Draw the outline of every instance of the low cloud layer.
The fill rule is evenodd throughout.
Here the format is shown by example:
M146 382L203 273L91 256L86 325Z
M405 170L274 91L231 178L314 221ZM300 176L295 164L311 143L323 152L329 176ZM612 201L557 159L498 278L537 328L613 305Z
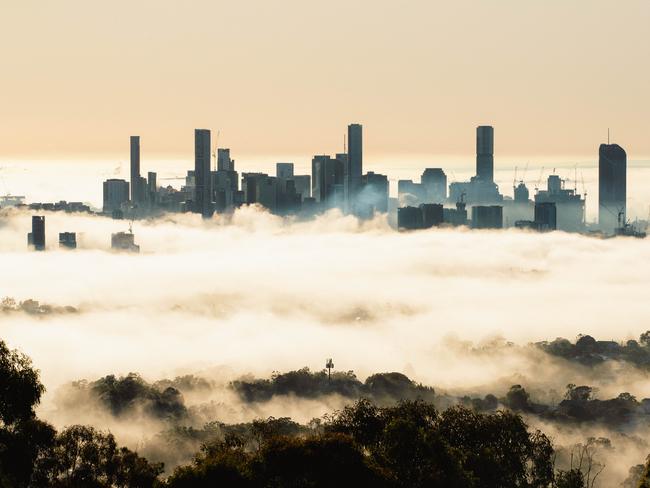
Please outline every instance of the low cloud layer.
M0 214L0 261L3 277L0 294L21 301L31 299L56 307L74 307L74 313L32 314L19 310L1 315L0 336L32 357L48 390L42 406L43 415L63 424L73 421L57 410L56 392L69 381L138 372L150 381L192 372L222 384L249 373L260 377L305 366L318 371L331 356L338 371L354 370L361 379L380 371L398 371L441 392L502 393L513 383L525 384L533 396L548 402L551 389L561 393L567 383L595 385L605 398L627 390L639 398L650 397L650 385L644 372L621 363L594 369L551 358L525 344L586 333L601 339L623 341L650 329L646 299L650 283L650 248L644 239L599 239L561 233L536 234L512 230L495 232L443 229L397 234L382 217L366 223L332 212L309 222L294 222L275 217L257 208L244 208L230 218L218 218L205 222L193 215L178 215L153 221L134 222L133 230L142 253L135 255L109 252L110 233L128 229L128 222L81 215L46 213L48 252L27 252L26 237L30 224L30 213L11 211ZM217 411L229 421L242 421L261 415L292 416L303 421L342 405L341 399L286 401L239 410L233 393L221 388ZM56 245L57 232L78 231L79 250L62 252Z

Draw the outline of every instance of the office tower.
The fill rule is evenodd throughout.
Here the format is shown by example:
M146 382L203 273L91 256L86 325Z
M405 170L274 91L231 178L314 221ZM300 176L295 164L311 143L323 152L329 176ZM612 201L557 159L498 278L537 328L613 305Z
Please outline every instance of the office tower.
M69 249L76 249L77 245L76 238L76 232L64 232L59 234L59 247Z
M430 203L425 204L421 204L419 208L422 214L422 228L429 228L441 225L444 221L444 213L442 204Z
M626 217L626 153L624 149L616 144L601 144L599 148L599 225L602 230L613 233L616 228L623 225ZM623 221L619 225L619 213Z
M294 175L294 163L278 162L276 165L276 177L282 179L292 179Z
M300 196L301 200L311 197L311 175L294 175L293 179L295 186L296 194Z
M152 205L156 203L157 197L156 199L157 193L157 174L154 172L148 172L147 177L146 185L147 191L147 199Z
M195 129L195 165L194 174L195 178L194 199L194 209L195 213L199 213L205 218L211 217L212 213L212 198L211 179L210 156L211 143L210 141L211 135L209 130L205 129Z
M476 176L479 180L492 183L493 181L494 164L493 160L494 144L494 129L490 126L479 126L476 130Z
M422 221L423 215L421 210L419 207L411 206L407 206L398 208L397 218L398 230L413 230L422 228Z
M426 188L420 183L416 183L411 180L398 180L398 202L401 207L408 206L418 206L426 201Z
M133 203L140 203L143 199L143 188L141 187L140 172L140 136L130 136L130 185L131 193L130 198Z
M230 148L217 148L217 170L226 171L234 171L235 161L230 158Z
M320 203L322 208L342 207L344 202L344 193L343 189L344 173L344 164L338 159L334 159L327 155L316 155L312 160L312 195L316 201Z
M534 214L534 219L537 229L542 230L557 230L557 210L555 202L542 202L540 203L535 203Z
M103 213L110 213L121 210L122 205L129 201L129 184L127 181L120 179L109 179L103 182Z
M32 231L28 235L28 245L33 246L35 250L40 251L45 250L45 216L32 216Z
M492 205L490 206L472 206L472 227L478 229L499 229L503 227L503 206Z
M348 158L345 174L347 193L348 204L353 203L360 188L363 169L363 156L362 125L358 124L350 124L348 127L347 146L348 144L347 160Z
M280 192L280 188L278 179L267 174L263 173L242 173L242 190L244 194L244 202L249 205L256 204L263 206L273 212L277 211L278 205L278 197Z
M426 193L426 203L443 203L447 197L447 176L441 168L426 168L421 177L421 183Z
M111 234L111 249L117 251L140 252L140 246L134 243L134 234L131 232L119 232Z
M556 210L556 228L568 232L578 232L584 229L584 222L585 202L584 198L573 189L565 189L563 181L558 175L549 175L547 182L547 190L539 190L536 194L534 198L536 204L548 202L555 204Z
M358 196L357 202L358 216L371 218L374 213L388 213L389 185L388 176L371 172L368 173L362 176L362 182L361 190Z
M522 180L518 185L514 187L514 201L518 203L528 203L529 199L529 191L525 184Z

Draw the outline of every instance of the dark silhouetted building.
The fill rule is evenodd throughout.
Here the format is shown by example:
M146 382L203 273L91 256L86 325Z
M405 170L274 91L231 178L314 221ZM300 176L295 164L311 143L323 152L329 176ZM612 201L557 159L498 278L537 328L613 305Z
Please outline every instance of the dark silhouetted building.
M130 136L130 192L131 190L130 199L135 204L142 203L145 199L145 192L146 182L140 175L140 136Z
M398 208L398 229L407 230L425 229L440 225L444 223L443 204L421 204L417 207L413 206L402 207Z
M474 205L482 205L501 204L503 197L499 192L498 186L494 182L493 178L494 168L494 160L493 156L494 144L494 129L490 126L478 126L476 132L476 176L472 177L469 182L454 182L449 185L449 199L454 202L459 201L462 195L466 203Z
M334 159L327 155L316 155L312 160L312 195L320 205L322 209L333 208L335 207L342 208L344 203L344 163L338 159Z
M476 177L480 180L487 182L494 182L494 162L493 158L494 148L494 130L492 126L479 126L476 130Z
M444 220L443 204L428 203L426 204L421 204L419 208L422 214L422 228L429 228L443 224Z
M514 201L517 203L529 203L529 190L523 182L519 182L519 184L514 187Z
M276 177L285 180L293 179L294 173L294 164L286 162L277 162L276 165Z
M490 206L473 206L471 210L472 214L472 227L476 229L499 229L503 228L503 206L492 205Z
M263 206L273 213L278 209L278 198L280 191L280 186L277 178L268 175L264 173L242 173L242 190L244 194L244 203L249 205L256 204Z
M619 212L624 220L626 216L626 152L622 147L616 144L601 144L599 148L599 226L603 230L612 234L619 225Z
M447 176L441 168L426 168L421 177L421 184L425 191L426 195L426 201L423 203L443 203L447 197Z
M557 220L557 229L569 232L581 232L584 228L584 220L585 200L573 189L568 189L564 188L564 183L558 175L549 175L547 182L547 190L539 190L535 196L535 203L537 204L546 202L555 204Z
M122 205L128 202L129 198L129 184L127 181L120 179L109 179L103 182L103 212L110 214L116 211L121 211Z
M301 196L301 200L311 197L311 175L294 175L293 178L295 185L296 193Z
M148 172L147 177L147 181L146 185L147 189L146 199L148 200L151 205L157 204L157 174L154 172Z
M398 229L403 230L414 230L422 228L422 210L418 207L408 206L398 208L397 220L398 222Z
M217 171L235 171L235 162L230 156L230 148L217 148Z
M354 204L356 196L360 189L363 170L363 152L362 125L358 124L350 124L348 127L348 138L347 167L343 169L345 170L346 187L348 203Z
M535 203L534 214L534 220L539 230L556 230L557 226L557 213L556 204L552 202Z
M64 232L59 234L59 247L67 249L76 249L77 245L76 238L76 232Z
M45 250L45 216L32 216L32 231L28 235L28 245L33 246L34 250L41 251Z
M211 145L211 137L210 130L204 129L195 129L195 164L194 175L195 179L194 184L194 211L201 214L205 218L211 217L213 210L212 204L211 171L210 165Z
M140 251L140 247L134 243L134 234L131 232L120 232L111 234L111 249L118 251L139 252Z
M443 212L444 222L453 226L464 226L468 224L467 216L467 212L466 205L462 198L456 202L456 208L443 208Z

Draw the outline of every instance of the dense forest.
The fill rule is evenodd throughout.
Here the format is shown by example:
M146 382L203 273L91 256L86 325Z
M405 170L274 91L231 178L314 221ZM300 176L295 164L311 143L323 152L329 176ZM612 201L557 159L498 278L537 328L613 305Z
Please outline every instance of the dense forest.
M59 431L36 416L35 410L45 390L29 358L0 341L0 487L281 487L379 486L392 487L547 487L566 488L593 487L603 467L590 454L590 445L607 439L591 439L571 456L572 464L563 470L556 467L557 448L545 433L529 428L521 414L530 414L567 422L630 422L630 416L645 415L645 404L628 394L609 400L594 400L589 386L568 385L565 399L556 407L532 403L524 387L514 384L504 396L488 395L482 398L458 398L455 405L441 408L434 389L416 383L400 373L373 374L362 383L352 372L328 374L305 369L274 375L269 379L239 379L228 386L244 402L265 402L278 395L316 396L333 393L350 399L349 405L302 425L287 417L259 419L235 425L212 421L199 428L190 427L193 411L184 404L182 392L212 388L209 380L188 376L149 384L135 373L121 378L108 376L92 382L77 382L73 386L99 401L113 415L120 417L136 407L168 423L169 429L163 433L169 450L194 449L190 461L169 469L149 456L118 445L113 435L90 426L72 425ZM633 466L624 487L650 486L649 465Z

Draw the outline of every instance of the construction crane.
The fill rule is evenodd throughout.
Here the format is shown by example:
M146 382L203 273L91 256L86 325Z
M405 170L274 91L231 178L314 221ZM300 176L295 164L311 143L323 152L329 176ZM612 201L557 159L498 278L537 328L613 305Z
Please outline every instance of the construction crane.
M213 149L212 155L214 162L214 167L213 169L215 172L218 168L217 163L218 145L218 141L220 133L220 130L217 130L217 131L214 142L214 151Z

